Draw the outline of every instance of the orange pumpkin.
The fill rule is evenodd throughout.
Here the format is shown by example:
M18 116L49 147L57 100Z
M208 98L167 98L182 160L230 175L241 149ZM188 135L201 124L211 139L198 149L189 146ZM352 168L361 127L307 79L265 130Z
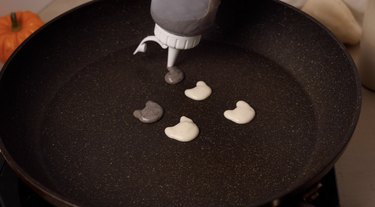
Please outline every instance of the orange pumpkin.
M39 28L44 24L39 17L35 14L29 11L21 12L14 13L14 12L9 15L0 18L0 61L5 62L18 46L28 37Z

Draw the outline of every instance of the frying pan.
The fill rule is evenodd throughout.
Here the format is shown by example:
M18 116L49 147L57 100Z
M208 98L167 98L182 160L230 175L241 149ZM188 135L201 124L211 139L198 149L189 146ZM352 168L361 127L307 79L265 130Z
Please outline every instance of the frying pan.
M156 45L150 45L147 53L133 56L132 53L142 38L152 33L154 24L149 13L149 1L125 0L107 0L89 3L57 18L37 32L22 45L5 65L0 84L1 152L14 171L51 203L61 206L253 206L266 205L273 200L297 193L318 181L331 168L349 141L358 119L360 104L360 86L354 64L341 44L324 28L306 15L276 1L223 1L218 13L217 24L204 38L198 47L182 53L176 65L185 72L186 79L178 85L168 85L164 81L166 53ZM200 127L199 137L191 142L181 143L165 137L164 128L176 124L182 115L189 117ZM225 119L222 112L234 107L237 100L246 100L256 109L256 118L247 125L238 125ZM153 100L165 108L165 115L155 124L142 124L132 116L133 110L142 108L147 100ZM184 97L184 90L193 87L198 80L204 80L214 92L207 100L197 102Z

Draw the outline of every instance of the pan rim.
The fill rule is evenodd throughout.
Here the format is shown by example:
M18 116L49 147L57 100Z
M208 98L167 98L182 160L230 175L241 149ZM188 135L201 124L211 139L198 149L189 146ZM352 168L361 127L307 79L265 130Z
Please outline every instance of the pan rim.
M30 187L34 190L41 196L52 204L60 206L60 205L72 207L78 207L80 206L71 201L61 194L44 186L38 181L31 176L20 167L10 154L6 148L4 144L3 140L0 135L0 153L4 158L6 162L13 171L17 174L18 178L22 179ZM99 2L101 0L91 0L59 15L54 18L46 23L41 27L33 33L25 40L21 44L11 55L4 65L0 73L0 82L2 78L9 65L20 50L38 34L44 30L50 25L55 23L55 22L60 20L69 14L74 13L86 7Z
M357 67L353 59L346 48L343 43L339 41L335 35L324 25L310 15L284 2L276 0L273 0L273 2L284 6L296 12L310 21L314 23L328 35L339 47L349 62L350 65L355 79L355 86L357 98L355 103L353 103L355 106L355 110L352 118L350 122L350 128L348 128L347 132L343 138L346 142L342 144L342 147L337 149L338 153L327 164L317 171L316 175L308 177L305 177L305 179L302 179L301 183L297 183L291 187L291 191L287 192L281 193L269 201L278 200L278 199L288 197L295 194L302 188L306 187L310 187L318 182L323 176L329 172L333 167L331 167L341 156L344 152L350 141L356 128L360 115L362 104L362 87ZM270 202L265 202L257 205L264 206Z
M352 69L351 73L353 74L356 83L354 87L356 88L356 101L352 103L355 108L352 118L350 122L350 127L345 135L342 139L345 140L340 148L337 148L338 153L332 157L331 161L326 164L312 176L307 176L290 186L290 192L282 192L269 199L269 201L255 203L250 206L263 206L268 204L274 200L283 199L296 193L303 188L311 186L330 170L332 165L337 161L344 152L353 134L359 119L361 109L362 101L361 83L360 80L355 63L343 44L339 42L332 32L314 18L298 9L291 6L281 1L273 0L274 3L282 5L298 13L317 25L321 29L326 32L333 41L337 44L348 60ZM23 180L44 198L53 204L73 207L80 206L71 201L61 194L44 186L39 182L23 170L17 163L6 149L6 148L1 137L0 138L0 152L12 170ZM17 54L32 38L51 24L72 13L80 10L85 7L99 2L99 0L94 0L83 4L56 17L52 20L48 22L35 32L19 46L4 65L3 69L0 73L0 81L10 62L11 62Z

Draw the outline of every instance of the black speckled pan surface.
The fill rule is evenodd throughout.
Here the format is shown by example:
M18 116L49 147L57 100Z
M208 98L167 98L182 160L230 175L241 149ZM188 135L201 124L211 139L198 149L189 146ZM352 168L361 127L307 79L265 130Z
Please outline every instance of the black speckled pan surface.
M152 44L146 53L133 56L132 53L142 38L153 33L153 22L149 13L149 1L120 0L107 0L90 3L53 21L38 32L22 46L6 65L0 84L0 121L1 151L11 167L49 201L57 205L70 206L182 206L187 207L254 206L263 205L312 184L330 169L349 141L358 119L360 104L359 82L353 63L342 47L326 30L306 16L282 4L272 1L223 1L217 18L218 23L196 48L182 53L176 64L186 73L186 79L178 85L167 85L164 80L167 52ZM190 118L201 128L200 136L192 142L182 143L166 138L163 128L176 124L182 114ZM256 109L256 118L248 125L237 125L225 119L222 112L234 107L237 100L245 100ZM154 124L142 124L132 116L133 111L143 107L147 100L153 100L165 108L163 119ZM193 87L198 80L203 80L213 88L213 95L201 102L193 101L184 96L184 89Z

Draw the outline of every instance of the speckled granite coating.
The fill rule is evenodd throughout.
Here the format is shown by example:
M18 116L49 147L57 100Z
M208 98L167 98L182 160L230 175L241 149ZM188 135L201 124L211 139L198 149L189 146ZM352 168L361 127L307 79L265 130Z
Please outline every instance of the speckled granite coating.
M83 206L178 206L191 207L252 206L269 202L319 178L329 169L349 140L358 117L359 101L358 80L353 65L340 45L319 26L300 14L278 3L267 1L223 1L216 28L194 49L181 53L177 65L185 71L186 79L179 84L171 86L164 81L166 52L151 44L147 53L133 56L132 52L142 37L152 33L153 23L149 13L149 2L108 0L96 2L53 22L33 37L7 65L0 84L0 131L2 151L12 166L27 173L26 179L40 190L49 191L73 203ZM192 118L201 130L199 137L190 143L176 142L165 137L164 128L173 124L182 115ZM221 114L240 98L252 104L258 114L249 125L238 125L227 121ZM145 104L145 100L153 100L165 108L164 118L154 124L142 124L132 116L133 110ZM202 103L185 98L183 91L202 79L213 89L213 94ZM46 197L58 204L63 202L44 193Z

